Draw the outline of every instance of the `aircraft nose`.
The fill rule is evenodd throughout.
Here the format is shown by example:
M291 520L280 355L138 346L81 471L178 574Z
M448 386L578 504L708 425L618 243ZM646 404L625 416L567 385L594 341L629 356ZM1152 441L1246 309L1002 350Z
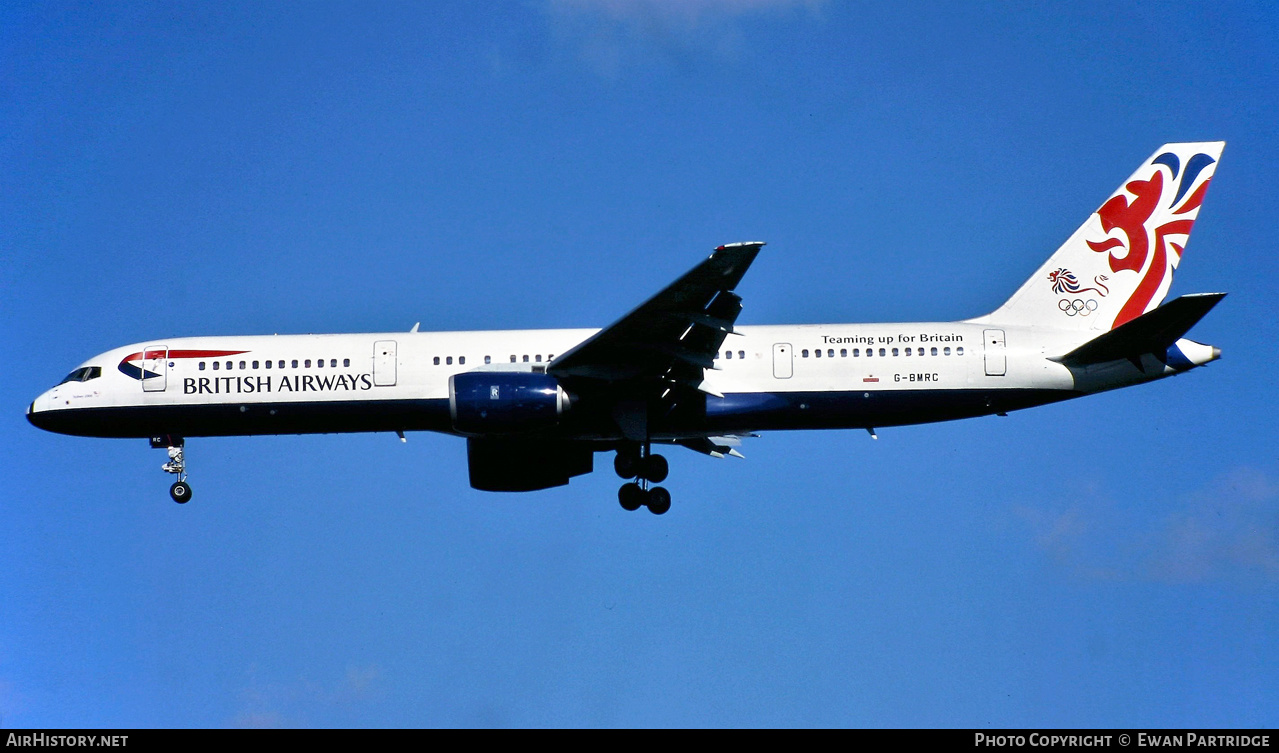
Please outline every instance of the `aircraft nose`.
M45 395L41 395L31 402L26 411L26 418L32 425L45 430L50 430L48 418L49 418L49 413L45 404Z
M37 413L35 407L35 401L33 401L28 407L26 411L26 418L30 423L38 428L43 428L37 421Z

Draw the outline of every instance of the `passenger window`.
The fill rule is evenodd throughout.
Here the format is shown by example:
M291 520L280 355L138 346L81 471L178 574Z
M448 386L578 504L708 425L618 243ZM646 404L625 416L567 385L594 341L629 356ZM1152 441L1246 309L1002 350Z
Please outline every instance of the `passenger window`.
M273 366L273 362L270 360L264 361L264 365L266 369L271 369Z
M311 360L307 358L304 362L304 366L307 368L311 368Z
M436 366L440 365L440 357L436 356L433 359L433 365L437 365Z
M512 363L516 363L517 361L517 356L515 355L511 355L510 358L510 362Z
M744 359L745 357L745 352L740 350L739 349L738 354L739 359Z
M956 348L956 354L960 356L964 355L964 350L962 346L960 346Z
M899 355L898 348L893 348L892 350L892 354L895 358Z
M198 365L198 369L201 370L205 370L206 366L205 362L201 361Z
M325 364L325 362L323 358L317 360L317 368L323 368Z
M949 347L945 347L943 351L944 355L947 356L951 355L951 348Z
M867 348L866 353L866 357L871 357L875 354L872 348Z
M822 350L820 349L815 349L814 353L814 357L819 358L823 357L822 356Z
M886 352L885 348L879 348L878 356L882 357L886 356Z
M844 358L848 357L848 353L847 349L841 349L840 352L840 358Z
M299 361L297 359L293 359L291 362L291 367L296 369L299 365Z
M828 349L827 352L827 357L833 358L834 356L834 350L832 349Z
M860 357L860 349L855 348L854 350L853 348L853 357Z
M218 370L220 367L220 362L212 362L212 366L213 370Z
M446 365L452 365L453 361L453 357L449 356L447 357L446 358Z
M491 364L491 356L487 355L484 358L484 363L487 365Z
M911 356L912 354L912 348L908 347L904 349L904 355L907 356Z
M726 351L724 355L726 359L731 360L733 356L731 351Z
M936 356L938 355L938 351L937 347L932 347L931 350L931 354L932 356Z
M257 369L259 368L259 361L253 361L252 364L252 368L256 370Z
M522 358L522 362L525 363L529 363L529 357L526 353Z
M466 360L465 356L461 356L460 358L459 356L459 365L464 365L466 361Z
M337 360L335 359L330 359L330 367L336 368L337 366Z
M535 360L538 364L542 362L542 356L539 354L535 356Z
M343 366L346 367L350 367L350 360L351 359L347 358L343 360Z
M809 352L807 349L803 349L802 352L802 357L804 358L808 358L809 356Z

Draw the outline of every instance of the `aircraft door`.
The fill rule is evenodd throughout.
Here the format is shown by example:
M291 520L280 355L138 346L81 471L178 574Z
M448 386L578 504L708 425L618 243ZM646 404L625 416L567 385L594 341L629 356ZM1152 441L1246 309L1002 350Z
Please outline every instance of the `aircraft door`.
M144 347L142 355L142 387L145 392L163 392L167 385L167 346L161 345L153 345Z
M375 386L395 386L397 381L397 341L376 341L375 346L373 372L373 381Z
M791 378L793 374L793 349L789 343L776 343L773 347L773 367L774 377L780 379Z
M985 373L989 376L1006 376L1006 354L1005 331L997 329L984 330L984 341Z

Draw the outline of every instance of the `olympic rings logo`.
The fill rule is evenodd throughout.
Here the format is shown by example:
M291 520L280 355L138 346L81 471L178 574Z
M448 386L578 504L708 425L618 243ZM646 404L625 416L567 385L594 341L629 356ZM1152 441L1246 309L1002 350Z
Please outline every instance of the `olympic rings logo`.
M1098 302L1094 299L1063 299L1058 300L1058 308L1068 316L1087 316L1098 308Z

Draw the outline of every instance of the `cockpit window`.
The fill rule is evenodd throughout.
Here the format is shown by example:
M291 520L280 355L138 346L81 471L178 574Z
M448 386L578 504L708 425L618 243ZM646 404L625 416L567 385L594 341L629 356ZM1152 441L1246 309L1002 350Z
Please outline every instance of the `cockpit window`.
M96 366L84 367L75 370L68 375L60 384L71 382L83 382L95 379L101 376L101 368Z

